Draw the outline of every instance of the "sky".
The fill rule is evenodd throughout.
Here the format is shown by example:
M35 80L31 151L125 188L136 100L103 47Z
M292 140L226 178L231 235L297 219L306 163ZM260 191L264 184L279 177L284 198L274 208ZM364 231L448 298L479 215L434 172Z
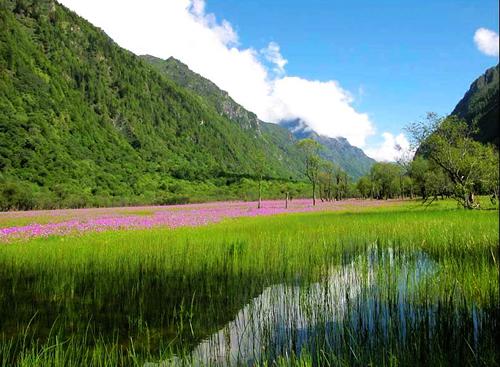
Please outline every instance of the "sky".
M235 101L257 114L261 120L272 122L300 118L321 134L333 137L342 136L380 162L397 159L398 147L410 149L404 126L421 119L430 111L443 115L450 113L472 82L488 68L498 63L498 0L435 0L431 1L401 0L272 0L59 0L63 4L102 29L121 46L139 55L148 54L165 59L172 56L187 64L191 69L211 80L231 95Z

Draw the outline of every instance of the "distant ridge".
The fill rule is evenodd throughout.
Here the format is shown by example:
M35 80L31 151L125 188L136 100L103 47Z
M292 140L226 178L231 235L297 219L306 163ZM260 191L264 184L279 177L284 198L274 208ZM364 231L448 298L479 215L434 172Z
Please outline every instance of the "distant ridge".
M325 148L319 153L323 158L337 164L345 170L352 177L356 179L368 173L375 162L376 161L369 157L360 149L353 146L344 137L332 138L319 134L312 130L303 120L297 119L296 120L284 121L279 124L288 129L298 140L307 138L315 140Z

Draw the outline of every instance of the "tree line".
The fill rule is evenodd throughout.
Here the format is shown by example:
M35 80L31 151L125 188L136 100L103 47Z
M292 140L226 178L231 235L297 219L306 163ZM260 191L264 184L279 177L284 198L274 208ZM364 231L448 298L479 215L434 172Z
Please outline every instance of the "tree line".
M311 139L300 140L297 144L304 154L304 175L309 182L270 179L266 174L267 160L263 153L255 158L254 176L244 177L222 177L209 180L187 181L168 176L158 189L143 190L141 195L131 197L120 195L113 198L99 197L83 193L78 196L59 193L54 186L51 191L52 195L34 190L35 184L12 182L0 180L0 210L50 209L64 207L74 207L151 204L172 204L213 200L258 200L258 207L262 207L262 198L269 199L284 198L287 207L289 199L311 195L313 206L319 201L334 201L349 198L376 199L419 198L428 203L438 198L453 198L465 208L478 208L477 195L489 195L492 201L496 203L499 195L499 154L496 146L481 144L472 138L477 132L474 125L454 117L440 118L434 114L429 114L425 120L411 125L407 129L416 151L415 155L404 154L395 162L379 162L374 164L367 175L354 182L345 171L335 164L320 158L321 144Z
M315 205L318 193L321 200L340 200L347 197L357 197L367 199L421 198L425 202L431 202L438 198L454 198L462 207L470 209L479 207L476 195L489 195L493 203L497 202L499 194L499 151L494 145L480 143L473 138L478 134L475 123L469 124L455 116L441 118L433 113L429 113L426 118L407 127L415 154L403 153L396 162L378 162L373 165L368 175L362 177L355 183L351 182L346 173L332 163L323 161L319 156L321 145L310 139L301 140L298 144L305 154L305 174L311 184L313 205Z

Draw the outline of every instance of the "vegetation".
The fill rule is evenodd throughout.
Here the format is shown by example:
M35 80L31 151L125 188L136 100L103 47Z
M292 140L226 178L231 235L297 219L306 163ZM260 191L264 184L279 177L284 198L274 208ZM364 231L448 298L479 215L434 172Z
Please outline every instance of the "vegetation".
M451 173L436 161L436 157L423 156L428 162L417 159L414 164L399 167L389 164L376 164L342 138L333 139L316 134L302 121L288 121L278 125L265 123L233 101L228 94L175 59L161 60L148 56L140 58L120 48L104 33L53 0L2 0L0 4L1 29L0 34L0 210L180 203L212 200L274 198L290 195L303 195L309 186L305 182L305 158L295 141L309 138L321 145L320 158L333 163L333 168L324 168L312 182L314 197L318 192L322 201L352 196L382 198L421 196L425 199L439 195L459 197L468 208L474 206L473 193L491 193L494 199L498 198L498 170L487 169L477 178ZM498 65L478 79L454 111L454 115L466 118L469 129L467 143L457 150L473 148L475 157L493 168L497 152L471 142L471 138L492 142L499 133L490 129L492 118L498 115L498 101L492 97L498 89ZM455 131L463 136L463 124ZM356 185L349 181L363 176ZM264 167L259 160L261 156L266 157Z
M458 211L449 200L425 208L416 203L390 208L330 213L312 213L232 220L207 227L107 232L75 237L54 237L0 247L0 366L142 365L146 362L174 361L173 355L187 363L202 355L202 342L226 325L227 331L238 332L231 323L245 309L257 318L261 327L248 335L262 335L264 348L253 363L263 365L337 365L454 365L459 364L494 365L499 358L496 340L498 325L498 211ZM269 303L251 305L263 295L270 294ZM318 285L323 292L331 292L330 297L320 298L316 292ZM246 318L239 318L242 328L253 326ZM277 310L293 306L296 313L281 313ZM275 334L274 325L285 334ZM343 295L337 302L336 289ZM327 315L337 315L337 319L329 320ZM267 311L276 301L278 306Z
M339 167L348 174L348 176L356 180L362 176L367 174L375 161L367 156L362 150L349 144L345 138L341 137L332 138L318 134L307 125L307 123L301 120L292 120L288 121L283 121L279 124L289 130L297 140L308 139L312 139L319 143L322 147L319 153L320 157L325 160L330 162Z
M328 161L324 160L320 162L320 170L318 180L320 199L323 201L341 200L350 197L355 196L356 194L349 185L349 177L345 171Z
M442 119L433 114L429 114L426 121L413 124L409 129L413 139L419 146L419 154L429 159L432 163L432 168L436 167L442 171L444 179L436 180L441 183L440 189L445 190L449 186L449 194L466 208L474 208L477 204L473 195L481 191L492 195L492 199L496 200L498 196L498 174L491 174L498 170L498 151L492 145L483 145L473 139L474 128L469 125L464 121L452 116Z
M232 99L227 92L223 91L210 81L190 70L188 66L172 57L166 60L162 60L152 56L147 55L142 57L159 71L182 86L194 91L206 100L221 114L238 123L246 129L254 129L266 139L286 151L286 155L279 157L271 156L272 152L267 152L269 159L284 159L298 167L302 158L295 145L295 141L309 138L318 142L322 147L320 154L322 158L340 167L352 177L357 178L367 173L374 161L365 155L361 149L350 145L345 138L330 138L317 134L302 121L284 121L278 125L260 121L255 114L246 110ZM270 138L272 133L274 139Z
M452 197L464 208L474 208L480 206L475 198L478 194L489 195L494 204L498 201L499 174L499 160L498 151L495 146L482 144L474 139L475 129L464 121L452 116L445 118L440 118L431 113L426 120L413 124L408 128L414 145L419 148L414 158L403 157L396 163L377 163L373 166L369 175L362 178L358 181L356 186L359 196L365 198L371 197L377 199L400 198L419 196L425 201L439 197Z
M0 2L0 174L3 208L27 209L34 208L96 206L178 201L228 198L233 195L234 187L246 179L255 179L255 158L260 152L267 157L265 178L281 180L300 180L300 158L294 158L287 149L270 142L276 136L258 134L254 127L245 127L222 115L203 98L168 79L144 61L118 46L101 31L54 1L5 0ZM209 188L203 196L195 191L200 184Z
M468 124L477 126L477 130L474 131L473 137L483 143L492 143L498 147L500 146L500 135L498 122L500 119L499 82L500 78L499 70L500 66L490 68L482 75L472 83L469 89L453 111L452 115L465 120Z
M189 90L197 94L204 102L212 107L218 114L223 116L266 143L261 151L256 154L263 153L269 162L282 162L283 167L291 167L291 171L295 173L302 168L302 157L295 145L295 139L291 138L289 132L285 129L275 124L267 123L258 119L256 114L247 110L233 100L226 91L222 90L214 83L189 69L188 66L172 57L166 60L164 60L148 55L140 56L144 60L160 73L180 86Z
M163 208L119 208L115 218L105 211L99 217L75 218L83 211L66 212L55 218L39 213L2 213L0 255L0 366L70 366L233 365L277 366L350 365L497 365L500 357L497 344L500 321L498 214L499 176L498 134L498 66L476 81L450 117L440 118L433 114L408 129L418 150L414 158L404 157L395 163L375 162L344 139L319 136L300 120L268 125L240 106L225 92L175 59L161 60L148 56L138 57L119 47L104 33L53 0L0 0L0 210L145 204L171 204L213 200L258 200L283 197L287 200L312 194L312 203L356 197L365 199L424 198L425 207L416 201L394 202L394 208L360 208L368 202L350 200L351 209L333 213L318 205L323 212L277 215L277 208L231 207L217 212L211 203L187 221L189 208L170 208L177 216L160 215ZM493 210L463 210L482 206L477 196L489 195ZM267 209L267 217L228 219L228 215L260 215ZM212 221L221 223L194 227Z
M311 139L305 139L298 142L297 145L304 153L305 157L305 175L309 180L311 184L312 188L312 199L313 205L316 205L316 187L318 183L320 172L321 164L321 160L319 156L319 152L321 145L315 141Z

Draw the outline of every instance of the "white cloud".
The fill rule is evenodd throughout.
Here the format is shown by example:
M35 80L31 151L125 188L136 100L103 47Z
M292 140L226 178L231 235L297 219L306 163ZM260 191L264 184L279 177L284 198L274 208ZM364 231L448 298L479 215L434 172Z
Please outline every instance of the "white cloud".
M266 117L271 121L277 121L284 119L300 118L308 123L311 128L320 134L333 137L338 136L346 137L353 145L364 146L366 137L373 134L375 130L368 116L358 112L351 106L352 98L348 92L342 89L336 81L323 82L307 80L302 78L285 76L273 82L273 91L271 103Z
M265 58L274 65L274 71L279 75L283 75L285 72L284 66L289 62L281 54L280 50L280 46L275 42L270 42L267 47L261 51Z
M107 32L119 45L137 54L150 54L157 57L166 58L172 56L187 64L191 69L213 81L246 108L254 112L264 121L277 122L283 119L301 118L320 133L332 137L343 136L356 146L363 147L368 136L375 134L375 128L368 115L357 111L353 106L353 97L335 81L313 81L294 76L287 76L285 68L287 61L281 54L279 45L274 41L261 51L240 46L237 33L229 22L216 20L216 16L205 11L205 0L106 0L59 0L65 5Z
M479 28L474 35L474 41L479 50L483 53L489 56L499 56L499 37L498 33L488 29L484 28Z
M396 136L388 132L384 132L382 136L384 140L378 147L374 148L365 149L365 153L372 158L378 161L395 161L401 156L411 154L410 144L403 132Z

